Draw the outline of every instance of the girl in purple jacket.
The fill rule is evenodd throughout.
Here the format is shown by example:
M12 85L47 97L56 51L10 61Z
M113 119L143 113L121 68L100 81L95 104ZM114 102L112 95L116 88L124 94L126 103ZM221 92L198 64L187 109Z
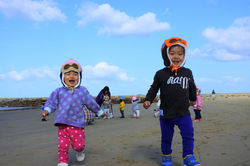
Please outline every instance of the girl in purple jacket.
M41 113L42 117L45 117L53 112L57 111L54 124L58 127L58 166L68 166L68 151L71 143L72 148L77 151L76 155L77 161L83 161L85 157L85 131L84 133L85 124L83 106L84 105L89 109L101 116L103 112L99 106L95 101L88 91L84 86L80 86L82 75L82 66L76 61L72 59L64 63L61 68L60 78L63 85L62 87L58 88L52 92L45 105L44 111Z

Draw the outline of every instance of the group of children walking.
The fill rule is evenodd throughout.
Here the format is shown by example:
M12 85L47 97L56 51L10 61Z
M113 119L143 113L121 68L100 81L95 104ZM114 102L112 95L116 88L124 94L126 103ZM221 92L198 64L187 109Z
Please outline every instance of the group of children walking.
M194 145L194 130L191 117L190 115L189 106L193 106L197 115L196 119L202 120L200 114L201 108L194 80L191 69L183 67L185 63L187 42L181 38L173 37L175 38L166 39L163 44L161 49L163 61L165 65L164 68L156 72L153 82L145 98L143 105L146 109L150 107L158 92L160 90L159 118L160 120L161 136L162 166L172 166L172 150L171 146L174 133L174 126L177 125L179 127L182 138L183 152L182 156L184 165L189 166L199 166L201 162L197 161L193 153ZM71 59L63 64L61 68L60 78L63 85L63 87L58 88L52 92L47 101L41 114L43 118L57 110L54 125L58 127L58 166L68 166L68 153L70 145L77 152L76 157L78 161L83 161L85 157L85 130L84 114L82 108L85 106L99 117L109 117L113 114L112 109L112 105L110 101L110 96L105 98L103 104L97 103L85 87L80 85L82 76L82 66L76 61ZM140 118L140 113L138 104L141 100L133 96L131 103L132 103L133 118ZM123 95L120 99L120 106L121 118L124 118L124 108L125 104ZM101 108L103 105L103 111Z
M136 95L133 95L132 100L131 98L131 103L132 117L136 119L139 119L140 117L140 111L139 104L141 101L141 99L136 97ZM125 98L126 97L122 96L120 98L120 109L121 117L119 118L125 118L124 112L125 110Z

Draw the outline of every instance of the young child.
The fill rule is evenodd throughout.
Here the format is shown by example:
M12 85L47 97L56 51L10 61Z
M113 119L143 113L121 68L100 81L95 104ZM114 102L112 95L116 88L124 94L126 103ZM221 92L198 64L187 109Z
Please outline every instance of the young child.
M194 104L193 109L195 113L195 121L194 119L195 122L203 120L202 119L201 115L202 105L202 99L200 95L201 92L200 87L197 87L196 89L197 95L197 99L195 105Z
M214 100L215 98L215 91L213 89L212 92L211 98Z
M160 88L160 97L161 103L159 108L163 110L163 114L160 117L160 124L162 137L161 138L162 162L162 166L172 166L172 151L171 146L174 133L174 126L176 125L179 127L182 138L183 148L183 159L184 165L189 166L197 166L201 164L195 159L193 154L194 142L194 131L190 114L189 109L188 111L189 106L194 104L196 100L196 88L191 70L187 68L183 67L186 57L185 53L187 45L186 41L177 37L173 37L175 38L166 39L161 49L162 55L163 60L166 67L156 72L153 83L147 94L145 99L144 106L146 109L149 108L155 97Z
M44 111L41 114L43 118L57 110L54 124L58 127L58 166L68 166L68 152L70 145L70 140L72 146L75 151L77 151L76 156L78 161L83 161L85 157L85 134L84 130L85 126L85 122L83 109L83 105L88 106L86 107L99 115L103 115L103 112L99 106L95 101L86 88L80 85L82 76L82 69L80 64L72 59L62 64L60 76L63 87L58 88L52 92L45 105Z
M124 103L125 98L126 97L122 96L120 98L120 109L121 117L119 118L125 118L124 114L125 106L125 101Z
M140 98L138 99L137 100L136 96L135 94L132 98L132 110L133 116L135 119L139 119L140 118L140 114L139 105L138 103L142 100Z
M164 110L160 109L160 102L161 104L160 98L157 103L157 109L154 109L155 113L154 112L154 117L157 118L161 115L163 115L163 111Z
M104 112L106 115L106 119L112 118L113 114L112 107L112 102L111 104L110 99L108 95L107 94L104 98L104 101L102 105L103 105Z
M41 114L44 110L44 106L45 102L42 102L41 109ZM41 121L47 121L47 120L44 116L43 118L42 116Z

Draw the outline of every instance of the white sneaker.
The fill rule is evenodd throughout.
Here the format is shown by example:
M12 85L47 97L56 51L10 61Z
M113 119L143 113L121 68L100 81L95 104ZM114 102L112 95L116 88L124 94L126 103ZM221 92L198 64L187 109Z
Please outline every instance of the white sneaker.
M85 150L84 150L80 152L78 152L76 153L76 157L77 161L81 162L82 161L85 159Z
M66 163L59 163L58 166L68 166L68 164Z

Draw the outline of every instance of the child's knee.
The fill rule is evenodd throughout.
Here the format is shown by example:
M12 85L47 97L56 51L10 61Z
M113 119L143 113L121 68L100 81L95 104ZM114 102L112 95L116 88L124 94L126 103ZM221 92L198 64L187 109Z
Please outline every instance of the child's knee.
M75 151L80 152L84 150L85 146L86 145L82 144L78 143L80 144L76 144L72 146Z

